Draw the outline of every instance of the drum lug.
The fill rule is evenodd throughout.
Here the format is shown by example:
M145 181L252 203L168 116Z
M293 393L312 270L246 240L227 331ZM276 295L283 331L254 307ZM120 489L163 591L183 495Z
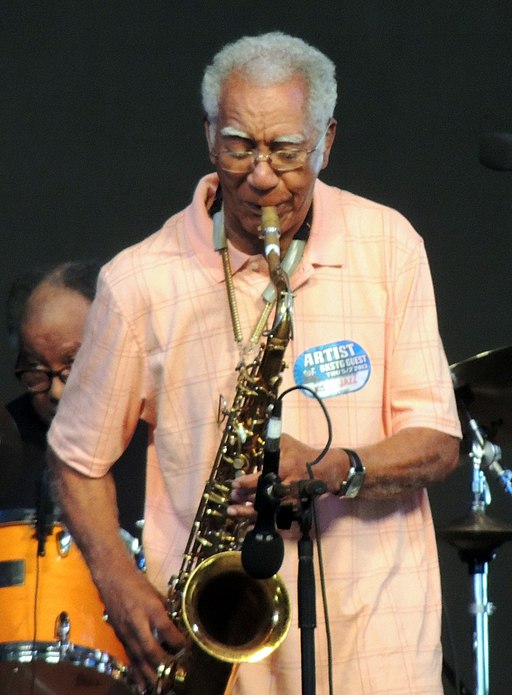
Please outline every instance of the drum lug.
M57 533L57 547L58 553L60 557L67 557L71 549L73 541L71 535L68 531L62 530Z
M70 620L68 613L63 610L59 615L56 620L55 627L55 637L59 640L61 647L65 647L69 645L69 635L71 627Z

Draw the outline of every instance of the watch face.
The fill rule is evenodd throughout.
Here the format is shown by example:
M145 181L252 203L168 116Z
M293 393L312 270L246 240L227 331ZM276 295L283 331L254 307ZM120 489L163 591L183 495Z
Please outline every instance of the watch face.
M357 495L363 484L365 477L365 469L358 455L353 450L345 449L350 461L350 467L347 475L347 479L342 483L338 496L352 498Z
M351 498L355 497L359 492L363 484L365 475L365 470L361 471L354 471L347 482L346 491L344 496Z

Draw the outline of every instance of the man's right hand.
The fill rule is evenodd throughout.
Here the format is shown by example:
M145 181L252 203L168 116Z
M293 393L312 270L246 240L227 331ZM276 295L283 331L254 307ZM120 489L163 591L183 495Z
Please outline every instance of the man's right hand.
M170 654L174 654L187 644L186 637L181 633L168 616L165 600L136 568L127 570L126 566L121 575L115 570L97 580L109 621L130 658L132 675L137 685L141 690L155 684L159 665L168 663L171 659Z
M179 651L185 644L185 638L169 618L166 608L166 602L137 567L120 535L114 482L110 472L98 479L86 476L66 464L49 449L48 460L64 521L86 560L93 579L101 595L109 621L130 658L134 678L141 691L156 682L158 665L170 662L170 652ZM162 648L164 643L169 651Z

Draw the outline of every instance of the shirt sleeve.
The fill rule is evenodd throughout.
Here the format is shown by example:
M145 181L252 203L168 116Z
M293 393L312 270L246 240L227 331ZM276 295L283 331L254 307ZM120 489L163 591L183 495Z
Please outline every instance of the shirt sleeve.
M424 245L421 238L417 237L417 243L412 247L399 248L397 252L391 307L392 325L391 329L392 341L389 350L389 385L391 430L395 432L406 427L422 426L429 427L460 437L460 427L450 372L439 332L433 284Z
M103 269L100 274L96 296L87 319L83 343L77 356L48 436L48 442L57 455L70 466L91 477L99 477L105 474L126 448L135 429L144 407L144 359L129 312L130 296L124 297L118 286L113 291L109 281L108 270Z

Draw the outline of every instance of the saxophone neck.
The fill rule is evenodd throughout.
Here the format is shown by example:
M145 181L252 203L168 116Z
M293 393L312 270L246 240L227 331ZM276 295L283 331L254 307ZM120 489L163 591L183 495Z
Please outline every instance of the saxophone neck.
M286 330L291 338L293 331L292 323L293 317L293 297L288 276L281 264L280 243L280 224L276 207L263 207L262 212L262 228L265 254L268 264L270 277L275 288L277 300L274 324L270 332L272 335L283 328L286 323Z
M279 217L276 207L262 207L262 233L264 245L264 252L269 268L269 273L272 281L278 293L283 290L283 284L288 290L288 277L282 268L281 263L280 237L281 235Z
M262 210L262 226L265 256L268 264L271 277L277 272L280 267L280 227L278 214L276 207L264 207Z

